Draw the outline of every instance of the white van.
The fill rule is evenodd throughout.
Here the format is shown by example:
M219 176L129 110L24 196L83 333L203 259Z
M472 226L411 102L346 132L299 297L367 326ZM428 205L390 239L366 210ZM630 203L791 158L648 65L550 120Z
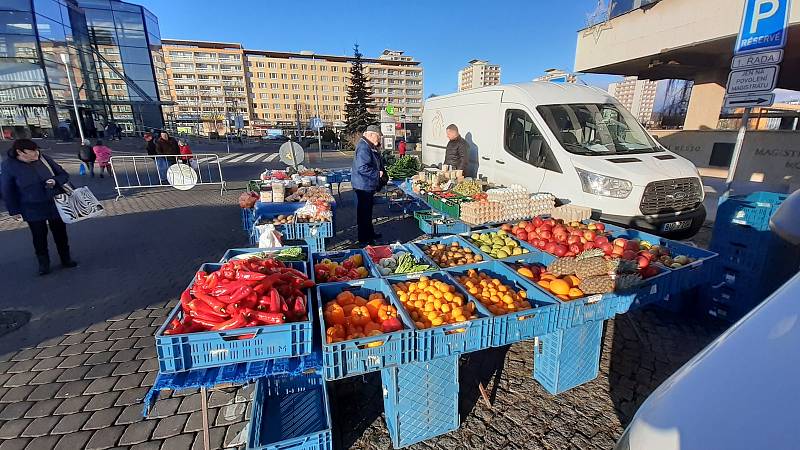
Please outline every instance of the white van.
M428 99L425 104L422 129L422 158L425 165L440 165L443 161L447 140L445 128L454 123L471 147L469 174L503 185L520 184L532 192L550 192L563 202L590 207L595 211L593 218L665 235L692 236L705 221L704 190L697 170L691 162L665 149L650 136L630 113L606 92L593 87L545 82L533 82L487 87Z

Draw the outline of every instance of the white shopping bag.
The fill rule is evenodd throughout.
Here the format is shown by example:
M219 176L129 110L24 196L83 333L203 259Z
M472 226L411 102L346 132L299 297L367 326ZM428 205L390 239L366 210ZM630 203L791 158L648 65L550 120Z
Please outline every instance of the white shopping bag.
M259 234L258 248L273 248L282 247L282 234L278 232L272 224L268 224L264 225L256 225L255 228Z

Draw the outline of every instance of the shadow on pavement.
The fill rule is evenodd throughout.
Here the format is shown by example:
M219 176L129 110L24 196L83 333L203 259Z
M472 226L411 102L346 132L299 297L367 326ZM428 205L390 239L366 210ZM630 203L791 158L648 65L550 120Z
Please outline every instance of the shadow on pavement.
M381 417L383 410L383 402L381 378L380 372L374 372L364 375L328 383L331 412L333 423L335 448L347 449L352 447L372 424Z
M510 346L496 348L490 348L484 351L469 354L463 357L459 373L460 383L459 410L462 422L470 415L479 401L484 401L480 386L482 386L491 406L495 404L500 383L503 377L505 361Z

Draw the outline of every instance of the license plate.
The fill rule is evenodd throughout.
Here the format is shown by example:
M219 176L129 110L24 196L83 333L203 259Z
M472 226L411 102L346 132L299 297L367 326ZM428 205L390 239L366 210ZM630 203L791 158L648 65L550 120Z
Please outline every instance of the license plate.
M691 220L685 220L681 221L665 223L662 228L665 232L681 230L686 229L690 227L692 222Z

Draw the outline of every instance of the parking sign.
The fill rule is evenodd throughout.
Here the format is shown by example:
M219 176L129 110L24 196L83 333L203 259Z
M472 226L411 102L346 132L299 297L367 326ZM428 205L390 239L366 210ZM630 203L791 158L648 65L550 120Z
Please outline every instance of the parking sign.
M746 0L742 23L735 50L736 54L784 48L786 43L790 0Z

